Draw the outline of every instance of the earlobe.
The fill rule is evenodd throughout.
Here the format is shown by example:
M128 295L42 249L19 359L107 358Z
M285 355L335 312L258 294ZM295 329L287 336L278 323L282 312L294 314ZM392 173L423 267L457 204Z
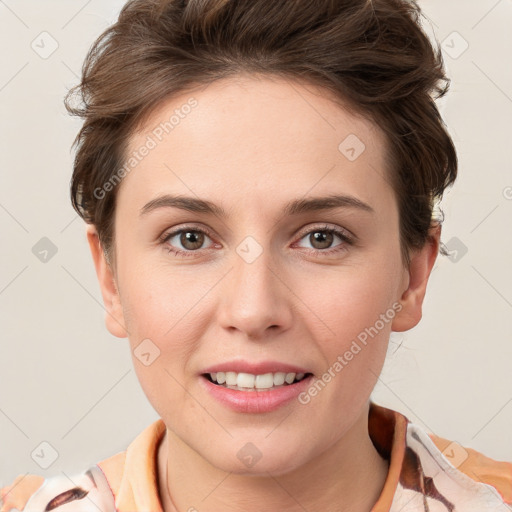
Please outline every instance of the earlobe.
M95 225L87 225L86 233L102 295L105 308L105 320L106 326L110 333L115 336L121 338L126 338L128 334L126 328L118 290L115 281L111 266L106 260L105 254L100 242Z
M395 317L392 324L392 330L396 332L402 332L410 329L417 325L421 319L422 315L422 307L426 291L428 280L437 257L439 250L441 227L438 223L429 230L429 236L424 246L420 249L414 251L411 255L410 264L408 270L408 283L406 288L403 292L400 301L402 308Z

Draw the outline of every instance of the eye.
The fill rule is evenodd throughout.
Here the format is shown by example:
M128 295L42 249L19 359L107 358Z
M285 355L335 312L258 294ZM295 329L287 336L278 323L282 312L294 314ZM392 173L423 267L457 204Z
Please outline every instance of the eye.
M211 239L207 231L197 228L189 228L185 227L164 234L161 239L161 243L165 244L168 251L180 255L185 256L194 255L189 253L197 252L200 249L208 248L214 245L213 241L209 247L202 247L207 239Z
M181 257L192 257L202 249L209 249L216 245L212 240L208 231L203 228L193 227L183 227L166 233L160 238L160 242L164 245L167 251ZM346 250L347 246L353 244L354 241L350 233L341 228L325 226L321 226L310 230L302 234L300 240L296 245L316 254L328 255L335 252ZM303 245L302 239L311 246ZM205 246L205 243L209 240L209 245Z
M302 236L300 240L304 240L311 245L309 246L300 244L300 241L298 245L307 249L311 249L317 252L330 253L346 249L347 244L352 244L353 242L352 238L348 232L340 228L337 228L326 226L311 229ZM340 242L334 245L333 245L336 241L337 238Z

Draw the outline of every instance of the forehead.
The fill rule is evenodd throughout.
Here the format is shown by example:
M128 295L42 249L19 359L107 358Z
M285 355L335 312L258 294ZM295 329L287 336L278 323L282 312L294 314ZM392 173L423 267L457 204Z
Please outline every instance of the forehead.
M175 192L228 199L242 196L246 200L265 202L269 185L276 192L280 190L294 196L305 196L310 191L326 193L335 186L370 201L389 187L386 169L386 140L379 127L370 121L347 110L339 100L335 102L328 91L312 85L275 77L236 76L217 81L174 97L162 103L131 138L126 156L134 165L121 184L122 194L135 201L142 196L151 197L161 193L163 188L171 187Z

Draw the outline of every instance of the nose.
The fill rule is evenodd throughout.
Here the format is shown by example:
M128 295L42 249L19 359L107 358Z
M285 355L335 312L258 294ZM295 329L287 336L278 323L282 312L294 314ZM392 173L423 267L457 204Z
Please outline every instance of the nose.
M292 324L292 305L293 295L286 283L286 278L272 259L267 249L256 260L249 263L236 254L234 258L234 266L224 281L221 292L222 296L218 312L218 320L223 328L232 331L238 331L247 337L256 340L261 340L275 333L287 330Z

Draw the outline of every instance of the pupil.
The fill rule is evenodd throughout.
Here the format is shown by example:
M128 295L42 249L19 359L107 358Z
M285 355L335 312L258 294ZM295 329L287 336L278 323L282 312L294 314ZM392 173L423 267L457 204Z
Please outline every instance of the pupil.
M325 248L330 246L332 242L333 238L333 234L328 232L322 231L319 231L312 233L315 243L320 243L320 248ZM311 245L315 246L315 244Z
M188 231L181 234L181 242L184 247L190 249L195 249L200 248L203 242L204 235L202 233L193 231Z

